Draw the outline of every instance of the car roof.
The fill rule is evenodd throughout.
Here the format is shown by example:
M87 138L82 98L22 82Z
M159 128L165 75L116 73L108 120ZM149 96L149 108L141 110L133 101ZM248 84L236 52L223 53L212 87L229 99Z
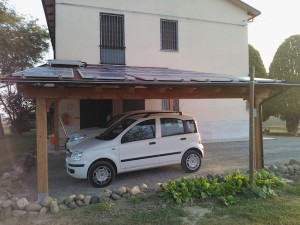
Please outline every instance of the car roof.
M127 118L138 119L136 120L143 118L176 118L184 120L194 120L194 117L190 115L183 114L181 113L169 112L163 111L165 112L156 112L144 114L139 114L126 117Z

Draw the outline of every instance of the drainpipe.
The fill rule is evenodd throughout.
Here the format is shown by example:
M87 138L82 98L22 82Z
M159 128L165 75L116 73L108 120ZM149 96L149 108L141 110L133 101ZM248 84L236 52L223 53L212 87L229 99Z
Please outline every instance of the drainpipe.
M263 139L262 122L262 105L266 102L267 102L272 99L280 95L287 90L285 87L284 89L268 98L263 100L263 101L260 102L259 106L260 122L260 128L261 130L260 135L260 139L262 155L262 168L264 168L264 156Z

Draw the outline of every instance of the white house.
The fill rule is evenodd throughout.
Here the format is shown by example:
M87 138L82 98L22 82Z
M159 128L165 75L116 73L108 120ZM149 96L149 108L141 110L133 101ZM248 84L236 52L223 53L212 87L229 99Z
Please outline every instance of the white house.
M42 0L47 20L56 59L81 60L89 64L108 64L141 67L165 67L175 69L197 71L218 74L225 74L239 76L247 76L249 72L248 55L247 25L254 17L260 15L259 11L239 0L118 0ZM120 112L135 109L160 109L177 108L185 113L193 115L197 118L203 141L248 138L248 115L246 102L240 99L212 100L188 100L184 99L176 100L113 100L81 100L60 100L60 115L68 115L66 126L68 132L87 127L93 126L105 122L107 115L111 113L115 115ZM59 134L63 138L63 131Z

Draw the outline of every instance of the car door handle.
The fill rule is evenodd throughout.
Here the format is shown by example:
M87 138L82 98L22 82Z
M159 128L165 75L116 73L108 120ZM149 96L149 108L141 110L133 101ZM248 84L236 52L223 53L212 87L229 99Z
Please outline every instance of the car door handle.
M186 140L186 138L180 138L180 140Z
M153 145L157 143L155 142L150 142L149 145Z

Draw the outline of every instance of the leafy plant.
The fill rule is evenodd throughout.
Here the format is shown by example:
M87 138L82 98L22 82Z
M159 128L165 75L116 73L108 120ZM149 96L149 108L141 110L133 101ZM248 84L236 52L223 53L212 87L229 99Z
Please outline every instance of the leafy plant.
M163 192L159 195L166 199L167 203L175 202L177 204L192 203L196 199L216 198L226 205L230 205L238 203L237 195L242 193L247 194L251 193L249 175L243 175L238 169L234 173L230 173L221 180L217 178L211 179L207 179L202 177L198 178L190 178L192 179L181 178L175 181L170 181L162 186ZM273 188L284 185L284 183L280 177L276 177L273 173L270 173L264 170L255 173L255 187L254 192L260 197L265 198L271 196L277 196Z

